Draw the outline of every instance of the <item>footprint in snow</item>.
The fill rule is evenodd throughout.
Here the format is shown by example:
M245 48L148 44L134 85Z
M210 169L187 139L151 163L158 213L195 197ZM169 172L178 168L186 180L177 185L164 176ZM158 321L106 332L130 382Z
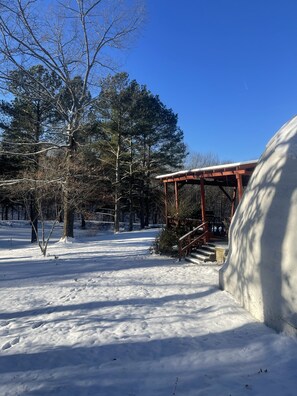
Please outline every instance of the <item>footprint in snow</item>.
M20 339L20 337L17 337L15 338L11 341L10 342L6 342L2 347L1 349L4 350L6 350L10 348L14 345L18 344Z
M141 323L141 327L143 331L144 330L148 327L147 321L146 323L145 321Z
M39 328L39 327L43 325L43 323L44 322L40 321L35 323L30 327L33 329Z
M5 321L5 322L0 323L0 326L3 327L7 326L11 323L9 321Z
M10 342L8 342L4 344L1 349L4 350L11 348L11 346L12 346Z

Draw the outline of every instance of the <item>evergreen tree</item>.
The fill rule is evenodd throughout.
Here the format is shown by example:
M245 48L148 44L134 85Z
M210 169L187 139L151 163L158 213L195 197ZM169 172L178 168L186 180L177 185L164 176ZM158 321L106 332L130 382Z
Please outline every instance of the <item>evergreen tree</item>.
M178 117L161 102L160 98L148 91L146 87L142 87L141 93L134 116L138 120L137 124L136 145L138 149L137 153L141 170L138 182L139 192L140 221L142 227L148 226L152 204L156 198L154 191L158 191L155 187L154 177L158 174L181 167L184 158L186 154L186 148L183 142L183 133L178 126Z
M47 131L53 127L54 114L52 104L47 95L43 95L43 90L51 91L53 96L60 87L60 82L53 74L49 72L41 65L32 67L29 72L34 78L35 84L28 80L26 72L17 70L10 73L9 90L16 96L12 102L1 102L0 109L2 116L1 128L2 130L2 155L8 158L12 169L18 170L18 174L24 171L33 180L39 170L39 161L41 153L46 149L44 139ZM34 188L28 189L26 201L30 203L29 208L29 217L32 224L31 242L37 242L38 222L38 214L36 206L36 200Z
M165 169L180 167L186 153L182 132L177 125L177 116L161 102L158 96L154 96L145 86L141 86L135 81L129 81L128 73L121 73L103 80L101 93L97 104L97 108L101 121L101 141L99 147L101 160L109 170L109 175L114 191L115 225L115 231L119 230L119 216L122 209L126 208L129 214L129 229L132 229L132 221L134 212L138 212L141 222L141 227L148 225L152 201L155 197L154 176Z
M124 48L142 23L143 17L143 8L140 1L115 1L81 0L77 1L51 0L51 7L42 0L12 0L8 1L0 1L1 8L0 29L0 61L2 66L0 70L0 80L9 81L8 71L15 67L18 71L24 71L24 65L28 65L26 76L33 86L36 81L34 74L30 73L29 66L41 64L62 82L61 95L52 95L51 90L44 89L42 83L38 82L41 89L41 94L47 96L48 100L52 102L56 112L60 118L67 144L65 148L64 218L64 238L73 237L73 216L74 208L71 188L77 150L77 133L83 129L90 104L86 99L91 87L96 97L98 93L98 84L99 78L102 74L102 68L112 68L115 50ZM78 90L75 80L78 76L83 83ZM62 101L66 94L68 100Z

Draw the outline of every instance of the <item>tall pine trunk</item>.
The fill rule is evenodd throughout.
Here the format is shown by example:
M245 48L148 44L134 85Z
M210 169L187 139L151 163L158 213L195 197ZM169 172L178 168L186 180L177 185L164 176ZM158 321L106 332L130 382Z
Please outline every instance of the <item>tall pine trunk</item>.
M74 209L69 201L68 193L64 193L64 218L63 237L61 238L65 239L70 238L74 238Z
M151 161L151 148L148 144L147 149L146 169L145 180L145 218L144 223L147 228L149 225L151 211L150 210L151 200L150 202L151 196L151 183L150 179L151 173L150 169Z
M140 221L140 227L141 229L145 228L145 208L144 191L144 184L142 179L141 184L141 186L139 198L140 211L139 215Z
M31 243L36 243L38 239L37 237L38 229L38 212L36 208L36 198L34 193L32 193L30 197L30 211L29 215L31 226Z
M38 240L38 220L39 214L37 206L36 195L36 183L35 186L35 191L30 196L30 211L31 233L31 243L36 243ZM37 154L38 148L37 144L39 143L41 134L41 114L40 101L37 101L36 110L35 108L36 113L35 114L36 118L35 127L35 134L34 138L36 143L34 146L33 150L36 154L35 155L35 163L33 167L34 174L37 174L39 167L39 155Z
M114 198L114 232L119 232L120 226L120 182L121 178L120 171L120 166L121 144L121 137L120 128L118 124L118 138L116 154L115 169L115 177Z
M70 136L69 141L69 146L66 150L65 159L65 172L66 174L63 195L63 201L64 223L62 239L74 238L74 216L75 210L73 197L71 192L73 188L71 174L72 170L73 156L75 152L76 147L75 142L72 136Z
M133 232L134 209L133 206L133 186L134 182L133 177L133 143L131 138L130 141L130 155L129 174L129 190L128 194L129 210L129 221L128 230Z

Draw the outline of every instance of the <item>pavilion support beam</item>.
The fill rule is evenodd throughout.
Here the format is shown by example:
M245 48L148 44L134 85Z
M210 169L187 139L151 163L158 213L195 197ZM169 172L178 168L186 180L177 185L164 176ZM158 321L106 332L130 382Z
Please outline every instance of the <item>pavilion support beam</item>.
M165 220L166 226L167 228L169 224L168 213L168 183L164 183L164 191L165 207Z
M202 222L205 222L206 220L206 212L205 195L205 191L204 180L202 177L200 180L200 186L201 204L201 210Z
M236 173L237 184L238 194L238 202L240 202L242 198L243 194L243 186L242 175L238 173Z
M178 227L180 226L179 213L179 188L178 181L175 181L174 185L175 197L175 213L176 221L176 226Z
M232 202L232 198L224 188L220 185L218 186L219 188L225 195L229 200L231 202Z
M176 180L174 184L175 198L175 206L177 217L179 213L179 194L178 183Z
M200 178L200 186L201 204L201 209L202 223L204 223L207 221L206 216L206 210L205 193L204 178ZM204 231L208 231L208 228L207 223L204 228ZM209 237L207 236L205 241L206 243L209 239Z

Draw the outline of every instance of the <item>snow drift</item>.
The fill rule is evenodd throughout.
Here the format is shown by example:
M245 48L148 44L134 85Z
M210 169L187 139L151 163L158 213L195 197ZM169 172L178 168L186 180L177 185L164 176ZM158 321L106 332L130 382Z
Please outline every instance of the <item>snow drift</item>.
M253 174L240 204L233 219L230 229L230 246L228 258L220 273L220 286L231 294L259 320L264 322L278 331L285 331L296 335L297 329L297 301L296 296L297 272L297 117L294 117L280 129L268 144Z

